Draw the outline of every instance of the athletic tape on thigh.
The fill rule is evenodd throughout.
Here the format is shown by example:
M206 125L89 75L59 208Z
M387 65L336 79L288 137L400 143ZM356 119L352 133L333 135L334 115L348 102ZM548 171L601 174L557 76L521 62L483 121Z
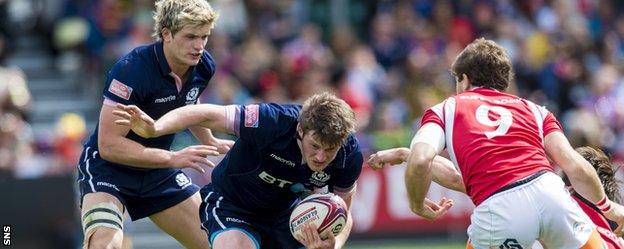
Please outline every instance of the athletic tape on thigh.
M83 231L86 236L90 231L95 228L101 226L110 228L115 229L123 230L123 223L122 214L118 208L114 203L110 202L106 202L104 203L100 203L95 205L83 215L82 220Z

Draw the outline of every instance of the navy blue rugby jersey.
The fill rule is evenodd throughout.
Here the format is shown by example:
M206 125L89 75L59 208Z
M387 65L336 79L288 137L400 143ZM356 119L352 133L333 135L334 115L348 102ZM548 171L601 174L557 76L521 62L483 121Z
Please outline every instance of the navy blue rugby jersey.
M215 73L215 63L212 57L205 49L198 64L191 68L192 72L184 83L179 92L171 69L166 61L162 42L158 42L136 48L117 62L108 73L103 93L104 98L119 103L137 106L155 120L172 110L185 105L196 104L199 96L207 86L208 82ZM147 147L169 150L174 138L173 134L150 139L143 138L130 131L126 137ZM97 150L98 126L86 143L85 147Z
M323 171L315 172L302 162L302 154L297 142L296 129L298 123L297 119L301 110L301 105L261 104L255 105L237 106L234 124L234 129L238 138L234 146L225 157L215 168L212 173L212 183L215 190L219 192L222 196L249 214L269 216L288 209L297 203L298 197L307 191L327 186L330 191L346 192L353 189L361 171L363 157L356 138L352 133L339 150L336 157Z

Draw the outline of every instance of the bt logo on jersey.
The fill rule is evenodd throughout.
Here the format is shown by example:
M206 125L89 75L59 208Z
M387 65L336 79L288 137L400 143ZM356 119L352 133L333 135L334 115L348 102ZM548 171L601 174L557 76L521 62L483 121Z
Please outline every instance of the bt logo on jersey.
M271 175L264 171L262 171L258 176L264 181L270 184L276 184L281 188L282 188L287 184L292 184L293 182L288 181L277 178Z

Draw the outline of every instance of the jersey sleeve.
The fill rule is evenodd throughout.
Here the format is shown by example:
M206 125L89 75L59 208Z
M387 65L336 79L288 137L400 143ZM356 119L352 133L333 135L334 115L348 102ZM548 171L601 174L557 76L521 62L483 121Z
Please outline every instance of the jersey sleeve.
M421 120L421 127L428 123L433 123L438 125L444 130L445 126L444 121L444 112L443 108L444 106L444 102L442 102L426 110Z
M144 82L149 82L148 75L141 64L127 60L121 60L115 64L108 74L103 91L104 98L115 102L128 105L132 104L137 105L142 102L144 98L140 84Z
M238 119L235 119L234 128L235 135L242 139L253 143L260 148L270 143L290 129L292 125L296 125L299 111L298 107L273 104L266 104L255 104L239 106L239 110Z
M552 132L557 131L562 131L562 129L561 125L557 119L555 118L553 114L549 112L546 116L544 120L543 127L544 132L544 136L545 136Z
M533 113L540 127L542 133L542 137L545 137L552 132L557 131L562 131L562 126L552 113L548 111L546 107L537 105L532 102L527 100L527 102ZM541 127L539 124L541 121Z
M356 137L351 136L348 145L351 149L345 149L344 163L344 167L336 174L337 179L333 181L330 187L330 191L336 194L341 195L352 193L355 189L357 184L356 183L360 175L362 169L363 161L363 156L359 147Z
M418 130L416 134L413 138L410 147L410 151L416 143L424 143L429 145L436 150L436 153L440 153L446 147L445 140L445 134L443 128L434 123L430 122L425 124Z

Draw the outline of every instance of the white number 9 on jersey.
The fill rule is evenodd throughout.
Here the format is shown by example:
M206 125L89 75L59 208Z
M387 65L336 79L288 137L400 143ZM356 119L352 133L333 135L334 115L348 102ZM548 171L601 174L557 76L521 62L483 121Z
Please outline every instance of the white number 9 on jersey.
M492 127L497 127L496 131L491 131L485 132L486 137L490 139L497 136L504 135L507 133L513 122L512 113L507 109L503 107L496 106L480 105L477 109L475 115L478 122L484 125ZM496 120L491 120L489 116L490 111L498 114L499 118Z

